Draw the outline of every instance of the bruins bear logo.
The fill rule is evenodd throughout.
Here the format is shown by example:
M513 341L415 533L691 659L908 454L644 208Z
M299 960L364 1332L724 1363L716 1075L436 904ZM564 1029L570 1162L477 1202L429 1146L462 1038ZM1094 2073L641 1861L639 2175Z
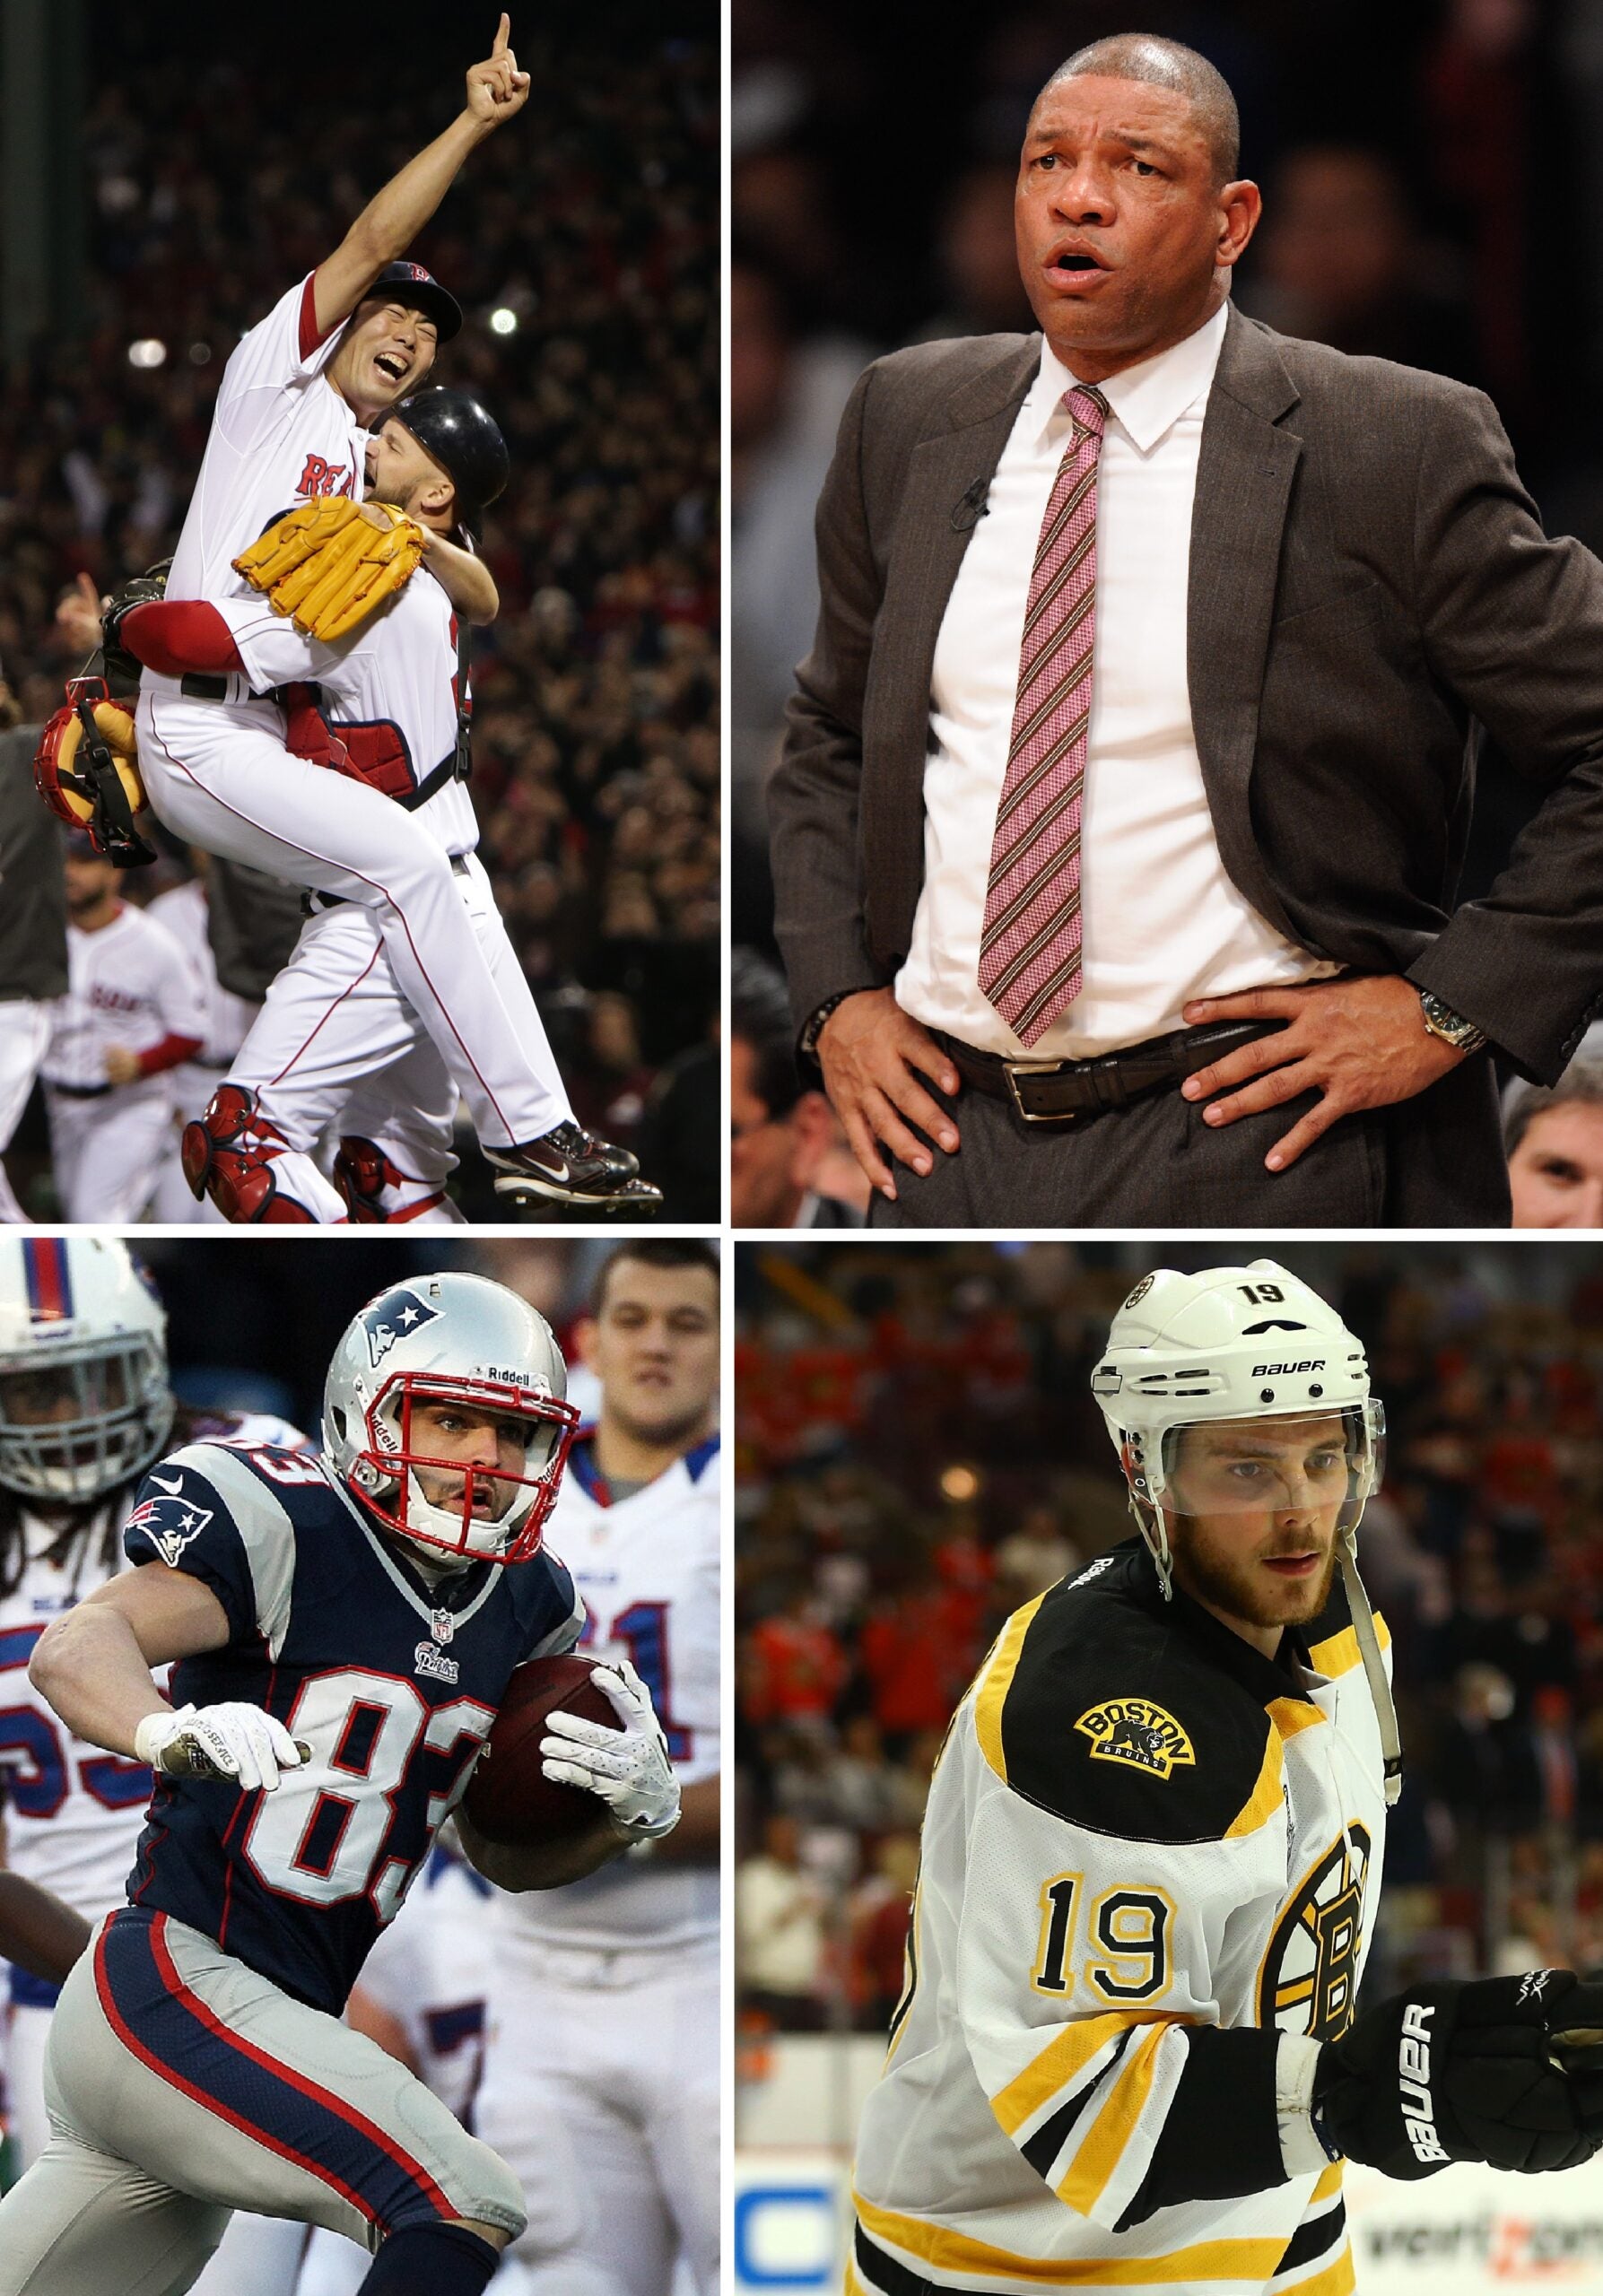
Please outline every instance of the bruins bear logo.
M1369 1830L1354 1821L1298 1883L1278 1921L1264 1961L1259 1981L1258 2022L1324 2042L1338 2039L1350 2025L1355 2013L1364 1895L1372 1844Z
M1133 1765L1165 1779L1177 1765L1196 1763L1193 1747L1185 1731L1167 1711L1146 1699L1133 1697L1107 1700L1080 1717L1074 1727L1093 1740L1091 1759L1113 1761Z

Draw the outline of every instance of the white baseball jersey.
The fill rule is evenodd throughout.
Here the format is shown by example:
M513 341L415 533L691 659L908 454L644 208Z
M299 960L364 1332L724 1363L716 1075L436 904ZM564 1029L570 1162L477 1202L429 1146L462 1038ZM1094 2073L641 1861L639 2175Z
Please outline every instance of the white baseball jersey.
M367 730L367 742L381 741L392 773L384 785L453 856L476 846L479 828L466 783L451 778L420 806L408 800L431 774L454 758L457 735L457 624L450 601L425 564L352 637L334 646L306 638L260 597L213 600L230 629L251 683L258 691L302 680L314 682L322 689L324 718L335 729Z
M576 1439L545 1541L568 1567L588 1613L581 1648L588 1657L628 1657L648 1685L682 1784L716 1775L719 1766L719 1445L715 1434L639 1492L614 1503L594 1459L594 1432L587 1430ZM549 1943L604 1949L643 1942L669 1944L716 1935L719 1918L719 1869L623 1859L567 1888L499 1898L498 1912L512 1931Z
M67 930L69 983L67 995L56 1008L51 1038L42 1067L46 1083L82 1088L106 1086L105 1051L114 1043L137 1054L152 1048L171 1033L201 1040L207 1026L200 992L185 953L165 927L132 905L123 904L110 924L89 933L69 922Z
M957 1712L931 1784L903 1993L883 2077L864 2108L856 2161L858 2225L846 2285L858 2296L897 2296L910 2274L937 2288L1037 2289L1048 2280L1091 2289L1313 2292L1337 2296L1354 2283L1337 2163L1325 2163L1311 2130L1282 2137L1276 2097L1292 2095L1294 2062L1351 2022L1378 1900L1385 1813L1379 1725L1340 1593L1311 1631L1307 1666L1273 1663L1182 1595L1165 1605L1146 1550L1133 1541L1015 1614Z
M0 1796L9 1866L59 1896L91 1921L121 1901L151 1791L150 1770L72 1735L27 1676L34 1646L54 1617L77 1605L123 1567L120 1528L132 1505L135 1480L105 1497L68 1566L48 1559L62 1524L36 1516L18 1500L26 1560L14 1591L0 1596ZM228 1413L203 1416L198 1431L206 1440L304 1448L306 1437L273 1414ZM32 1996L38 1982L13 1971L13 1985ZM100 1559L111 1532L109 1569Z
M144 912L165 927L183 949L200 987L206 1024L199 1064L222 1071L244 1040L259 1006L226 990L219 979L208 934L208 902L205 883L196 877L152 899Z
M176 599L219 599L257 596L231 563L277 516L316 496L361 496L367 432L325 374L344 322L320 338L316 330L313 278L309 274L241 339L224 368L203 462L174 556L166 594ZM156 696L178 696L179 681L146 669L141 686ZM248 681L231 680L230 700L245 699Z

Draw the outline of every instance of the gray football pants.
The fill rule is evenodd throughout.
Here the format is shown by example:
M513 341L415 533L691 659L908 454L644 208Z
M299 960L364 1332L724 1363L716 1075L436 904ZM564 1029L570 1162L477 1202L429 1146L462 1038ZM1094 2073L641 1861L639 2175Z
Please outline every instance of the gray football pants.
M373 2248L394 2229L465 2218L519 2233L526 2219L515 2178L417 2079L366 2037L290 1996L191 1928L141 1909L123 1909L97 1927L91 1947L70 1974L56 2009L44 2071L51 2136L43 2155L0 2205L0 2296L184 2296L216 2247L233 2208L319 2224Z

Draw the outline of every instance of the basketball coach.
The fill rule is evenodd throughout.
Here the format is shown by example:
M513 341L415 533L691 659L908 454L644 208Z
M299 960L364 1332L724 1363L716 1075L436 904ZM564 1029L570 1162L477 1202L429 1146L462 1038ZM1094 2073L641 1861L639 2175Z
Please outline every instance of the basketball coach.
M871 365L849 401L817 516L821 615L771 793L779 930L800 1032L872 1182L875 1225L1508 1225L1510 1210L1488 1044L1533 1081L1556 1079L1603 988L1603 567L1577 543L1546 538L1490 402L1452 380L1280 336L1231 308L1229 281L1261 212L1258 187L1239 177L1236 105L1215 68L1175 42L1128 34L1081 49L1041 92L1026 130L1015 199L1018 257L1041 333L925 344ZM1478 720L1546 796L1485 900L1456 908Z

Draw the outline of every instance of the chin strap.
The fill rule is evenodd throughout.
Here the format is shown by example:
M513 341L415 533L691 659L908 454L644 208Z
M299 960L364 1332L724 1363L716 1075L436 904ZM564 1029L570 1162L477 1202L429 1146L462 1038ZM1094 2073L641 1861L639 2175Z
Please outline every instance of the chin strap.
M1340 1567L1353 1624L1376 1713L1382 1752L1384 1794L1388 1807L1395 1805L1399 1796L1402 1780L1402 1752L1397 1712L1376 1632L1372 1611L1356 1566L1355 1534L1344 1535L1340 1544Z

